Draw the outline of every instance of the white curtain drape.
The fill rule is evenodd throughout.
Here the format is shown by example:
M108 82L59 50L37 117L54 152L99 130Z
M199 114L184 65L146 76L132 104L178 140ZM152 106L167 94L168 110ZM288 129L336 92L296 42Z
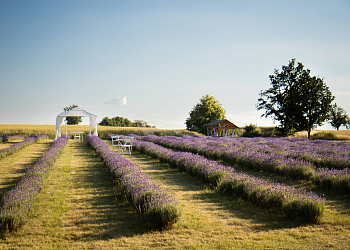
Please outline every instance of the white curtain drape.
M63 117L57 116L56 121L56 127L55 140L54 138L55 142L60 136L61 138L61 125L63 125L65 118L66 117Z
M97 117L95 116L90 115L90 127L91 125L94 129L94 133L92 133L96 136L98 136L97 121ZM91 126L90 128L90 134L91 132Z

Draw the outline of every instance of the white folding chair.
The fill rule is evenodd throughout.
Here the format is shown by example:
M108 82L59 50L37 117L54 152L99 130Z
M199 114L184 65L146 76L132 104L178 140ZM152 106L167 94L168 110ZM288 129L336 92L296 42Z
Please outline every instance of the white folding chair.
M121 144L120 141L120 136L111 136L113 149L113 151L115 147L117 147L117 151L121 150L120 149Z
M123 139L120 139L121 145L120 144L121 149L120 150L121 154L127 154L131 155L132 150L133 142L134 137L128 136L124 136Z

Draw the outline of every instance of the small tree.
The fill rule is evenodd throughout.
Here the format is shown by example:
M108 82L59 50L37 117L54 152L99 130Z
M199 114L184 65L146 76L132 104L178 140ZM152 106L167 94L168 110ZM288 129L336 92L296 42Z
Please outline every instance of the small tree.
M82 122L82 117L66 117L67 121L67 124L70 125L77 125ZM64 111L68 111L76 107L78 107L78 105L74 104L72 105L68 106L70 107L66 107L65 106Z
M338 131L340 126L345 126L348 130L350 126L350 120L344 109L340 107L335 103L332 107L330 114L330 122L331 126L337 129Z
M189 113L189 118L187 118L185 123L188 130L198 132L206 135L206 129L203 125L213 121L218 120L225 119L225 115L226 111L223 108L220 102L212 96L208 95L203 96L193 109Z

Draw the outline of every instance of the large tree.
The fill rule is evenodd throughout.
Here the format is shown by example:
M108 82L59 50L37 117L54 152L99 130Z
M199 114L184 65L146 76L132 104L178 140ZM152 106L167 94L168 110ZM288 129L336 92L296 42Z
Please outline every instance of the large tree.
M82 122L82 117L66 117L67 121L67 124L70 125L77 125ZM76 107L78 107L78 105L74 104L73 105L67 106L64 108L64 111L68 111Z
M340 126L345 126L348 130L350 126L350 120L344 109L340 107L335 103L332 107L330 114L330 123L334 129L335 127L338 131Z
M188 130L198 132L204 134L206 133L206 129L203 125L210 122L217 120L225 119L225 115L226 111L223 108L220 102L214 97L207 94L201 98L199 103L197 103L194 107L189 113L189 118L186 119L186 126Z
M286 135L294 133L296 131L306 130L308 133L308 138L310 138L311 130L318 125L321 126L328 117L331 107L331 102L335 99L327 86L321 78L310 75L310 69L304 69L304 65L300 62L296 63L295 59L292 59L287 66L283 65L281 73L278 69L275 69L274 74L269 76L271 81L271 88L260 92L260 98L258 99L257 110L265 109L265 113L261 116L269 117L270 116L276 121L280 123L278 127L281 134Z

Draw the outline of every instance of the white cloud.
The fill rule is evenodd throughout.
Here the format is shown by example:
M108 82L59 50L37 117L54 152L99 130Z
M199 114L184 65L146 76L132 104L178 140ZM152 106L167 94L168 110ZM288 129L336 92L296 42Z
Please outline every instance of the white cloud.
M118 105L123 106L128 105L127 98L127 97L125 94L123 97L119 97L112 99L106 101L106 104Z

